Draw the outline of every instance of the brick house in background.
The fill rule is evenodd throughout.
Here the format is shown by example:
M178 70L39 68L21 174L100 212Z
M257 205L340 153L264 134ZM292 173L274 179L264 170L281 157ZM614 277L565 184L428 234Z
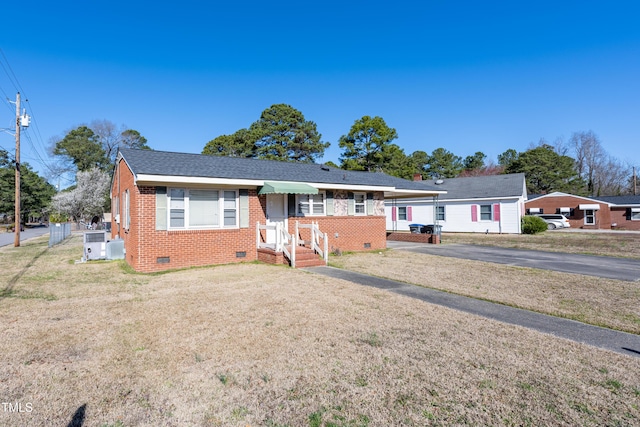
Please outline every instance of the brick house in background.
M605 201L592 198L582 197L560 192L553 192L553 193L542 195L529 195L529 199L525 204L526 214L563 214L570 222L572 228L595 229L611 229L612 223L611 208L612 204Z
M640 195L627 195L623 196L608 196L598 197L597 199L610 204L610 210L611 224L613 229L628 230L640 230Z
M123 238L126 260L136 271L151 272L169 269L258 260L261 245L277 245L283 229L294 236L297 225L301 238L311 240L303 235L311 229L300 230L313 222L327 237L327 250L357 251L386 248L385 199L436 195L444 192L418 183L379 173L347 171L321 165L145 150L121 149L117 157L111 189L112 211L112 238Z

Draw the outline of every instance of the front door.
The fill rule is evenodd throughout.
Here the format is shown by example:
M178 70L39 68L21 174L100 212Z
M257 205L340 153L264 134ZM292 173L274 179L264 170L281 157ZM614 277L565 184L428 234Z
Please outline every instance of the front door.
M286 195L280 194L267 194L267 207L266 212L267 214L266 225L275 225L279 223L282 228L286 230L286 224L287 212L285 204L287 200ZM277 244L275 230L267 230L266 241L267 244Z

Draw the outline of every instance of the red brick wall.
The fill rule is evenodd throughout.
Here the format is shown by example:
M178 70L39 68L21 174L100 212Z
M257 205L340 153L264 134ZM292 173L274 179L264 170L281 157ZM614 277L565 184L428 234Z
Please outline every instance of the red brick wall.
M433 234L419 233L421 234L416 233L396 232L387 233L387 240L396 241L412 242L421 243L432 243L439 244L440 242L438 235Z
M596 204L596 201L588 200L572 196L551 196L549 197L543 197L534 199L525 203L525 209L538 208L543 209L543 214L555 214L557 208L566 207L574 209L574 216L569 216L565 214L569 220L572 228L597 229L611 229L611 214L607 203L599 203L600 209L596 212L595 225L585 225L584 220L584 211L579 210L579 204Z
M309 224L313 221L317 221L320 230L328 235L328 248L331 252L337 249L344 251L357 251L383 249L386 248L386 216L327 216L325 217L290 217L288 223L289 232L293 233L295 229L295 223L297 220L301 224ZM309 230L303 228L300 232L302 239L310 239ZM370 243L370 247L365 248L365 243Z
M619 229L628 230L640 230L640 221L632 221L627 219L627 208L611 208L611 223L617 225L611 228Z

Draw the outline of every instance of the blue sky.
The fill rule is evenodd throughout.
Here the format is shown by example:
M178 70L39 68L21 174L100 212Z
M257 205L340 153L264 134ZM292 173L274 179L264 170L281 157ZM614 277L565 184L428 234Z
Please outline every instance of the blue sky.
M560 137L567 141L573 132L592 130L599 136L607 153L640 167L640 2L565 1L510 2L425 1L219 2L205 1L159 2L85 1L11 3L2 5L6 23L1 35L0 97L14 99L17 89L30 101L25 106L34 119L24 142L22 158L44 174L50 139L82 124L104 119L139 131L154 149L199 153L209 140L251 125L265 108L277 103L290 104L316 123L324 141L332 143L323 160L339 161L338 139L363 115L380 116L399 133L396 142L408 154L419 149L429 153L440 146L462 157L481 151L492 160L509 148L524 151L543 137L551 143ZM7 108L0 108L0 127L12 127L14 106L5 102ZM6 133L0 134L0 147L13 151L14 139Z

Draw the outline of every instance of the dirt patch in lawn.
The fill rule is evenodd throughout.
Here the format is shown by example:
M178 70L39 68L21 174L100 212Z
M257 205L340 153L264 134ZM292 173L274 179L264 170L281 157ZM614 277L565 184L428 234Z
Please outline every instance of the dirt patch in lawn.
M117 262L72 264L81 254L81 244L76 237L64 244L47 250L45 242L0 249L0 267L3 271L0 302L0 394L2 401L22 405L23 412L0 411L0 424L10 426L67 425L75 415L83 418L86 426L166 425L279 426L500 425L631 425L640 423L640 360L436 306L383 291L283 267L248 264L186 270L159 275L127 274Z

